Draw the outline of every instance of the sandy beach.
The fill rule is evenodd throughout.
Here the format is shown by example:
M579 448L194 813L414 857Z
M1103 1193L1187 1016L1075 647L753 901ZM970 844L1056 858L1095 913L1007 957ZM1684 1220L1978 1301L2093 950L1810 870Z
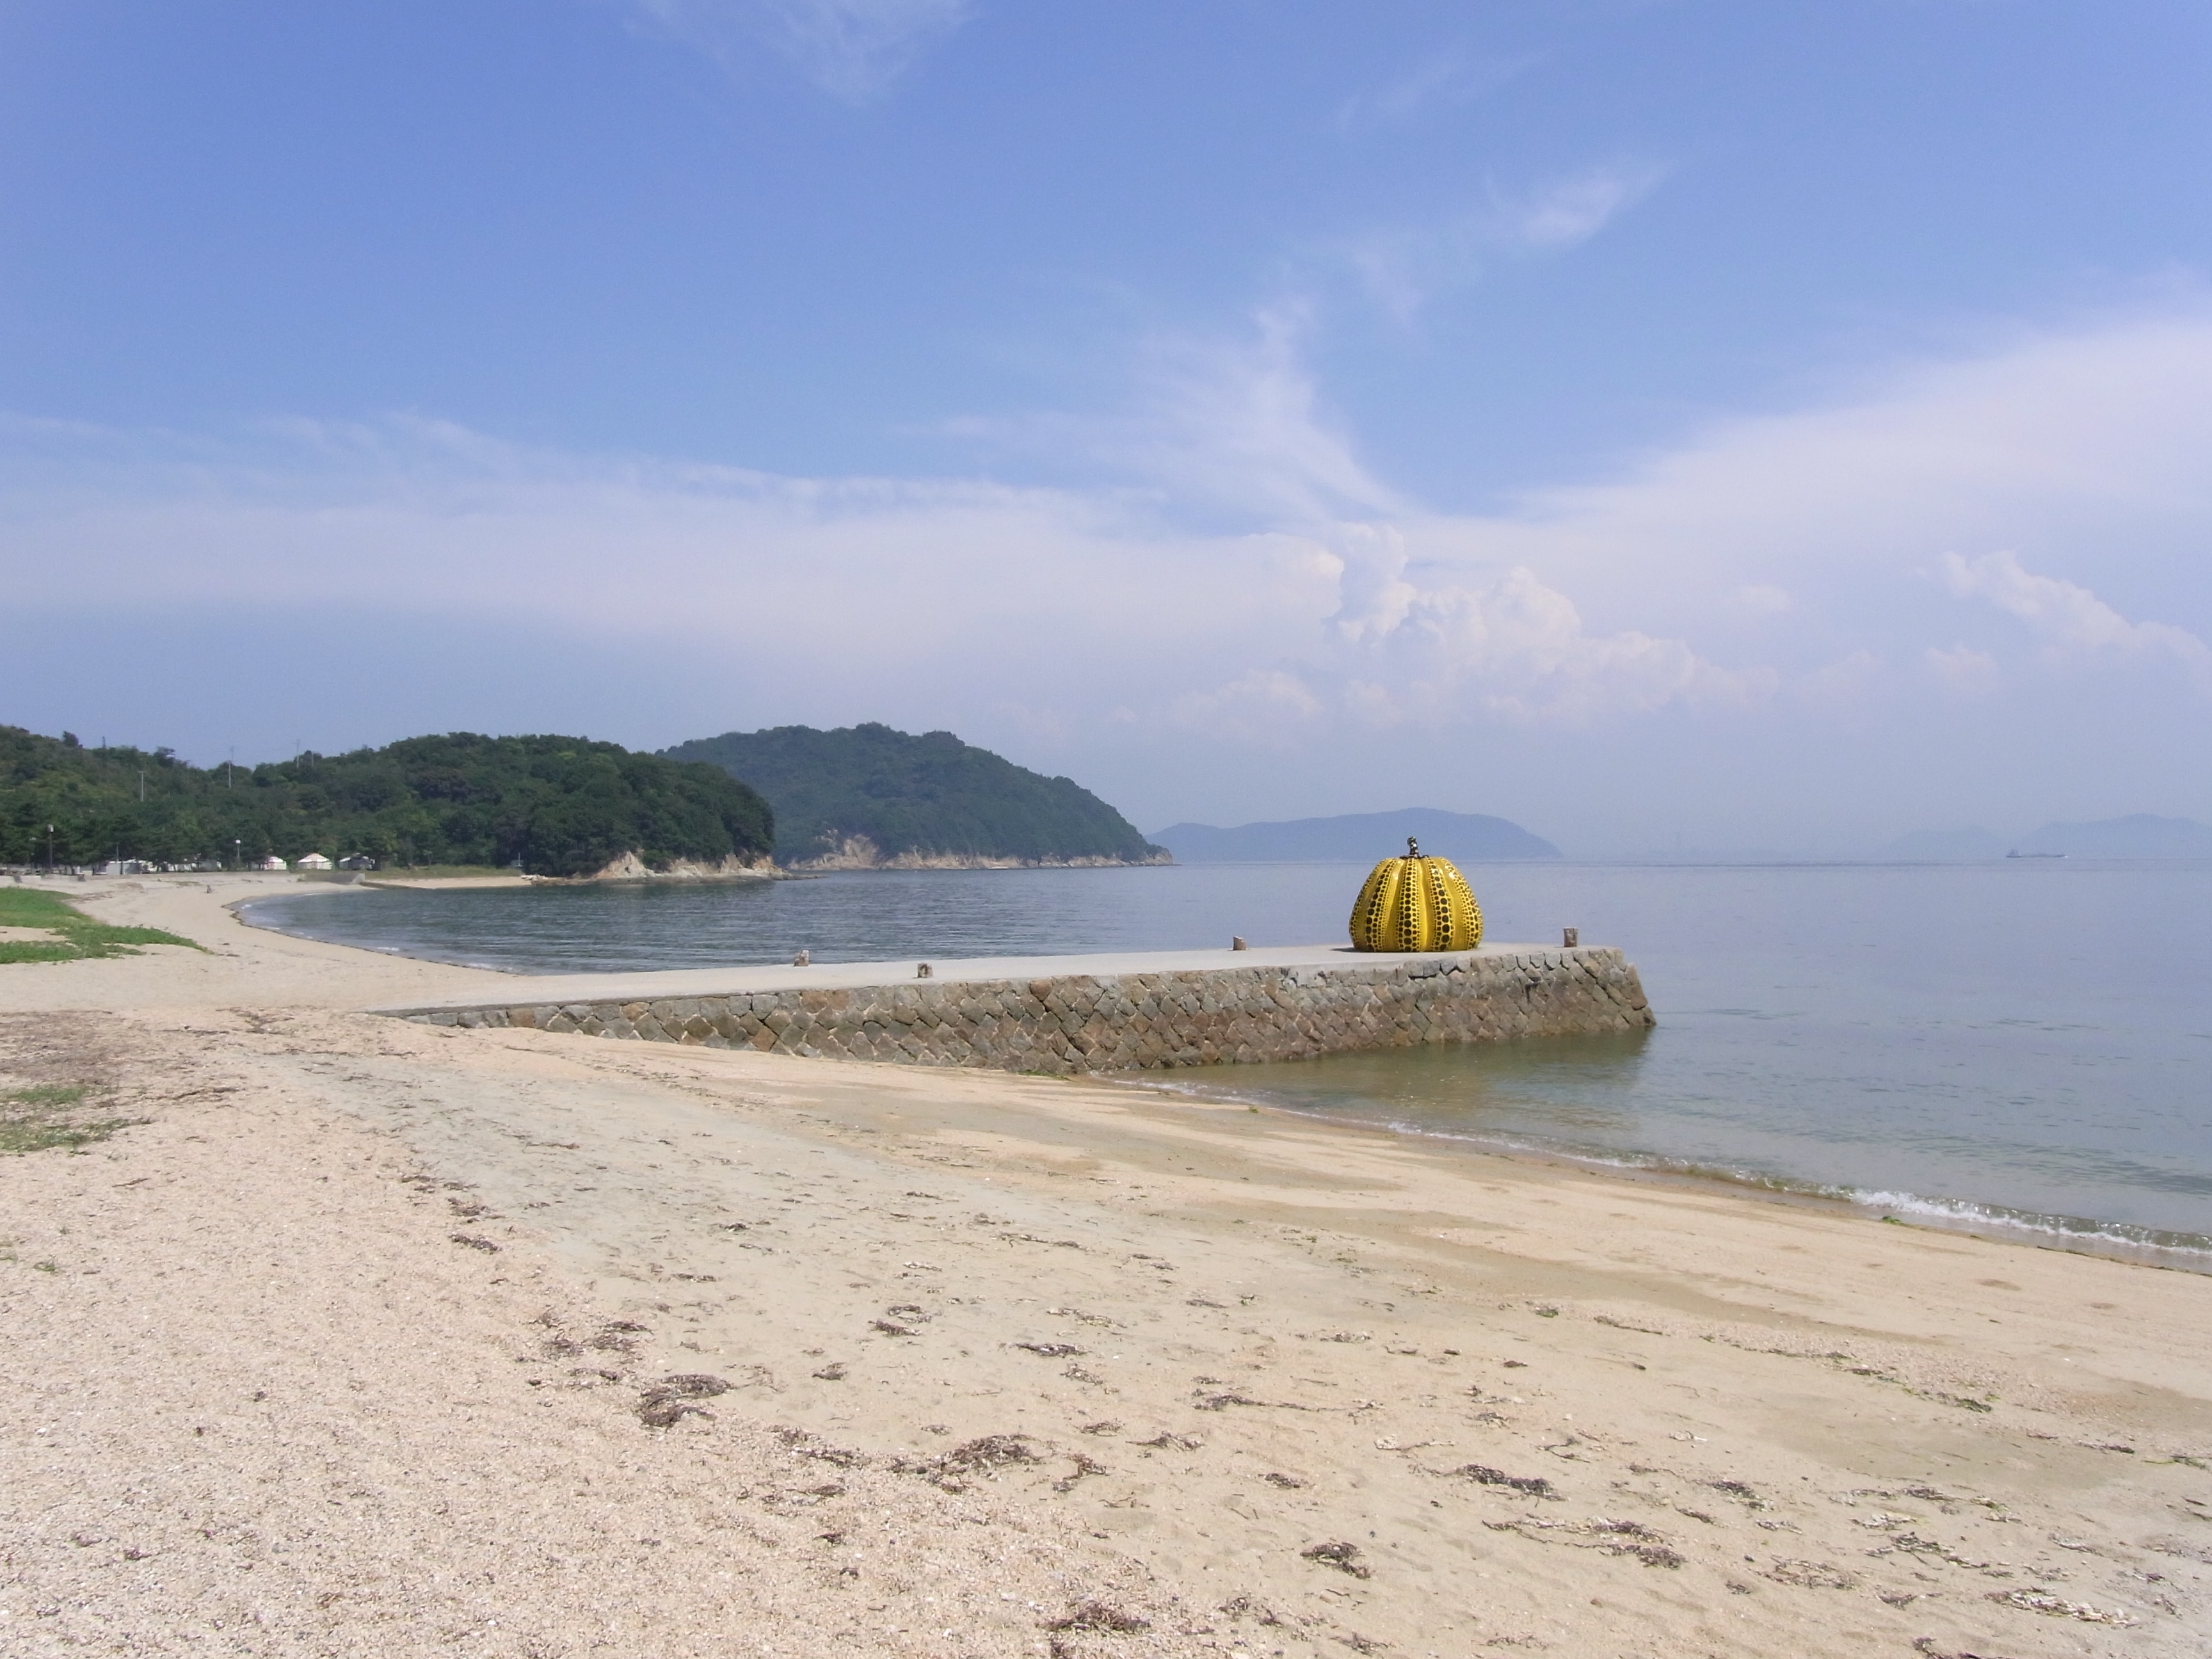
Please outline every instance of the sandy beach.
M104 961L0 966L0 1091L84 1084L88 1114L129 1123L94 1145L0 1158L0 1652L247 1655L1309 1656L2201 1656L2212 1644L2212 1278L1892 1224L1820 1207L1475 1155L1121 1083L830 1062L524 1031L434 1030L356 1012L514 981L255 931L223 907L283 878L62 883L99 920L165 927L204 945Z

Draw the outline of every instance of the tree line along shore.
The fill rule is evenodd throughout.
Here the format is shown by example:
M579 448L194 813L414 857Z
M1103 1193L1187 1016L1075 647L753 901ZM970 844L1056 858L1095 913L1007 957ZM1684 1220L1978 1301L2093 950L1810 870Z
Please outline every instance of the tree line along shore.
M1066 778L1045 778L942 732L917 737L869 724L829 732L798 726L706 739L653 755L570 735L428 735L332 756L305 751L284 762L196 767L168 750L100 744L0 726L0 866L81 867L126 860L168 868L251 868L271 858L365 861L375 867L477 866L574 879L619 872L732 873L782 864L796 868L1166 862L1117 811Z

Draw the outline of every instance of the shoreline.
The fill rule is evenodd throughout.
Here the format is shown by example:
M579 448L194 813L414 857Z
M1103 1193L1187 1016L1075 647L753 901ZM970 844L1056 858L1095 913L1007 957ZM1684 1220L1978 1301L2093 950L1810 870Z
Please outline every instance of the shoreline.
M2006 1244L2079 1255L2165 1271L2212 1275L2212 1237L2080 1216L2017 1211L1983 1201L1905 1192L1875 1192L1744 1170L1668 1162L1655 1155L1602 1155L1568 1148L1336 1115L1238 1091L1226 1078L1218 1083L1101 1073L1100 1081L1240 1105L1344 1130L1428 1144L1440 1152L1573 1170L1599 1178L1710 1192Z
M1293 1117L1428 1143L1448 1156L1455 1147L1485 1155L1573 1168L1604 1180L1680 1182L1759 1201L1829 1206L1895 1224L2197 1274L2212 1274L2212 1237L2091 1216L2023 1210L1987 1200L1934 1194L1846 1187L1756 1170L1676 1164L1656 1154L1626 1151L1608 1155L1559 1146L1464 1135L1410 1125L1381 1124L1262 1099L1263 1107ZM557 981L567 988L550 1000L568 1000L589 982L617 982L654 973L764 976L779 983L790 977L772 963L701 969L615 970L587 975L540 974L485 964L452 963L469 971L497 974L509 986L520 983L534 992L541 981ZM1219 1066L1167 1080L1137 1073L1101 1073L1109 1079L1243 1104L1249 1103L1231 1069ZM817 964L812 981L826 987L859 982L848 970L888 965L826 962ZM428 963L446 960L340 944L337 947ZM949 959L937 963L941 984L953 981L963 963ZM1271 954L1264 949L1243 959L1263 963ZM249 921L245 924L279 933L285 931ZM234 910L257 901L234 901Z
M1419 1146L1437 1157L1480 1158L1570 1170L1596 1179L1708 1192L1736 1200L1802 1208L1985 1242L2197 1275L2212 1275L2212 1237L2091 1217L2019 1212L2021 1221L2009 1220L2003 1206L1978 1200L1912 1193L1876 1193L1751 1171L1673 1164L1654 1154L1602 1154L1343 1116L1249 1097L1236 1087L1233 1067L1224 1066L1166 1075L1118 1071L1091 1074L1088 1081L1259 1110L1293 1121ZM222 908L236 926L353 958L418 964L439 973L438 994L449 1001L504 994L519 981L534 987L541 980L619 981L636 975L617 971L587 975L542 975L321 939L250 921L245 913L256 903L305 891L343 891L357 884L302 880L292 873L236 872L231 878L258 889L223 901ZM92 878L112 891L161 884L180 890L209 884L206 877ZM84 902L97 902L104 893L58 880L39 884ZM775 963L735 969L785 978ZM882 965L823 963L830 979L841 969ZM517 878L514 886L586 884ZM808 878L747 874L733 881ZM483 884L475 878L441 884L456 887ZM1879 1211L1923 1210L1909 1218ZM2172 1246L2155 1242L2158 1235L2186 1242ZM826 1059L805 1064L868 1064ZM0 987L0 1014L8 1011L4 987ZM1249 960L1264 961L1270 951L1252 951ZM592 884L640 884L611 878ZM963 963L949 958L940 967L957 969ZM724 973L714 969L654 971ZM956 973L937 982L957 983Z
M1467 1155L1575 1170L1606 1182L1628 1182L1771 1203L1971 1239L2125 1263L2134 1267L2212 1276L2212 1236L2100 1218L2016 1211L2021 1221L2010 1219L2004 1206L1916 1192L1873 1192L1722 1168L1598 1155L1568 1148L1342 1117L1264 1099L1258 1110L1346 1130L1428 1142L1449 1157L1455 1147ZM1233 1088L1103 1074L1103 1082L1170 1091L1237 1103L1250 1103Z
M1682 1185L1627 1180L1127 1085L355 1020L352 1011L513 981L249 928L206 891L77 890L105 921L165 926L211 950L0 969L0 1091L82 1081L125 1127L81 1150L0 1158L10 1243L0 1254L0 1514L20 1540L0 1601L48 1644L265 1655L445 1653L464 1627L487 1654L724 1652L735 1629L783 1652L1191 1659L1370 1651L1833 1656L1966 1651L2184 1659L2212 1624L2212 1287L2204 1279Z

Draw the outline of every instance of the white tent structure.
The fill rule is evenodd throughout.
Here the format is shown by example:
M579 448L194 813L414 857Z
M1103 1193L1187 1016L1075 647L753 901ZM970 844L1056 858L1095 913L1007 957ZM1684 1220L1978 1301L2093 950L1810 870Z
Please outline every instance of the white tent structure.
M319 852L311 852L297 860L295 868L304 871L328 871L333 868L332 860Z

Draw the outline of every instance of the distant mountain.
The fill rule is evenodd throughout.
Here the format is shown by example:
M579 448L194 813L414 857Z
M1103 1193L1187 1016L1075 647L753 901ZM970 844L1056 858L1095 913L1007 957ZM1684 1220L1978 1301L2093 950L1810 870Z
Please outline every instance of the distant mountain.
M2212 827L2188 819L2138 814L2089 823L2046 824L2017 844L2024 853L2062 853L2082 857L2177 859L2212 858Z
M2002 857L2010 844L1995 833L1978 827L1945 830L1920 830L1902 836L1885 845L1875 855L1879 860L1917 862L1978 861Z
M708 763L760 792L774 809L777 860L796 867L988 867L1030 865L1163 864L1170 860L1112 807L1066 777L1045 777L941 731L915 737L876 722L828 731L794 726L689 741L660 752L665 760Z
M1154 832L1153 838L1184 863L1271 861L1375 860L1402 852L1407 836L1418 837L1424 852L1467 861L1553 859L1562 856L1556 846L1503 818L1412 807L1395 811L1247 824L1230 829L1183 823Z

